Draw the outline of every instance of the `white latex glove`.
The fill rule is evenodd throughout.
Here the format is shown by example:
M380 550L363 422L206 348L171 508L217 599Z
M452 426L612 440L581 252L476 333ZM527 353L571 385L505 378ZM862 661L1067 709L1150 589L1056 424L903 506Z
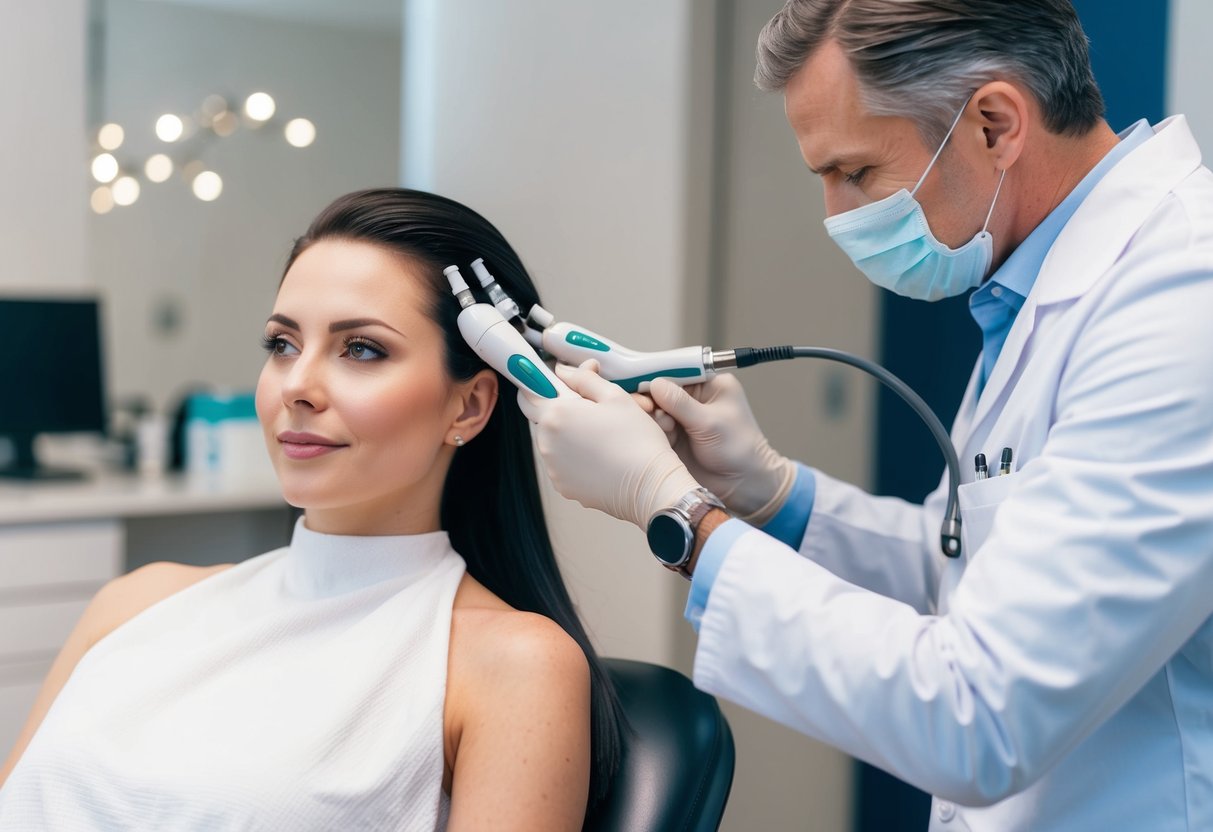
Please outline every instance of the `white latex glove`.
M557 365L556 372L579 397L565 395L549 400L519 391L517 403L529 420L537 425L536 438L540 456L557 491L589 508L597 509L646 529L650 518L657 510L673 506L686 493L699 486L655 422L621 388L597 375L597 363L591 360L576 368Z
M653 414L654 421L666 432L668 439L695 479L719 497L734 514L755 525L763 525L775 515L790 493L796 474L795 464L775 451L769 444L755 420L740 382L731 374L719 374L704 383L683 388L666 379L655 379L650 386L650 395L657 409Z

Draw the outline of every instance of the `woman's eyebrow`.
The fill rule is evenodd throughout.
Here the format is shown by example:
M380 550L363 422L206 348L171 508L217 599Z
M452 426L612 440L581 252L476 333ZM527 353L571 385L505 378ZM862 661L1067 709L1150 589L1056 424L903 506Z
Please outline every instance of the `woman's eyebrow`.
M359 318L333 322L329 326L329 332L334 333L340 331L358 328L366 326L380 326L388 329L405 338L404 334L380 320L372 318Z
M369 318L359 318L333 322L329 326L329 332L334 333L366 326L381 326L390 330L403 337L407 337L402 333L379 319ZM272 322L279 323L291 329L300 330L299 324L291 318L281 314L273 314L267 319L267 323Z

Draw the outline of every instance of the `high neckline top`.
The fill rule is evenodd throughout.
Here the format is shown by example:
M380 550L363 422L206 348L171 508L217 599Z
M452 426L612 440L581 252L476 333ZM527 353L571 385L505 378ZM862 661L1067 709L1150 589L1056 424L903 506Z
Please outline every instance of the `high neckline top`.
M409 584L435 567L452 552L448 534L444 531L407 535L361 536L325 534L308 529L303 516L296 521L284 565L284 580L287 591L300 598L326 598L364 589L384 581L392 581Z

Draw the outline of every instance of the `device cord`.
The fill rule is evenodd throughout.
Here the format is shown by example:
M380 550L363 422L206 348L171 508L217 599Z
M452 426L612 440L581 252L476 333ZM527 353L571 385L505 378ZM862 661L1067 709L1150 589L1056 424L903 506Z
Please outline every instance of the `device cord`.
M961 553L961 522L957 495L960 479L958 458L949 436L939 419L923 399L908 385L881 365L867 359L836 349L788 345L763 348L735 348L737 368L796 358L816 358L847 364L872 375L900 396L924 422L936 440L946 460L949 482L947 506L940 534L940 546L945 556L956 559Z

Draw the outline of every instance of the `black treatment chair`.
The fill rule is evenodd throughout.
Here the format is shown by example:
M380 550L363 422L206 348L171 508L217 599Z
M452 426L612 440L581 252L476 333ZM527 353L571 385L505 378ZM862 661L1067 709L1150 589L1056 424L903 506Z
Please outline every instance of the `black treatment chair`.
M603 661L614 681L632 730L612 789L586 821L585 832L713 832L718 829L731 788L735 763L733 737L715 698L694 688L689 679L672 669L643 662L609 658Z

